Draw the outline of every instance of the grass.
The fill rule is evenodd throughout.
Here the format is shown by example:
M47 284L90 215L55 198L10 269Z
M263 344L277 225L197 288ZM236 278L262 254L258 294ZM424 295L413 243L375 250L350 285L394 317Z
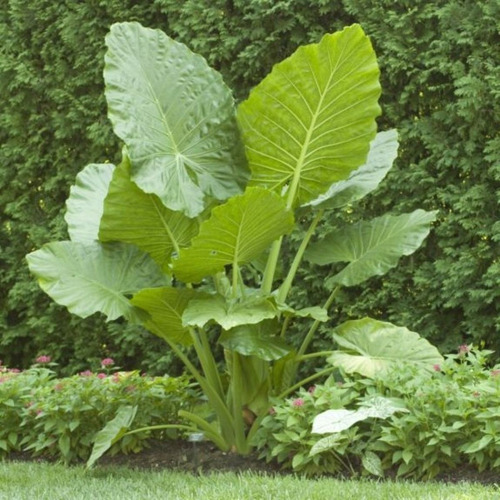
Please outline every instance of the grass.
M221 473L197 476L169 471L140 471L122 467L102 467L87 471L82 467L70 467L41 463L0 462L0 499L19 500L78 500L82 499L133 500L163 499L174 500L250 499L289 500L298 499L309 500L348 499L357 500L370 499L379 500L414 499L425 500L429 499L464 500L500 499L500 486L484 486L472 483L462 483L450 485L441 483L379 482L366 480L354 481L344 481L327 478L315 480L291 476L272 477L246 473L238 475L233 473Z

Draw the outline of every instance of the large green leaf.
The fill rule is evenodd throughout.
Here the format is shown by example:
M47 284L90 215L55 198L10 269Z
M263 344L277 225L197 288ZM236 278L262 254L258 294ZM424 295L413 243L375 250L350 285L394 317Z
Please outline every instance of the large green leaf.
M130 428L137 412L138 406L123 405L125 406L120 406L114 418L106 423L105 427L98 432L95 437L92 452L87 462L86 467L91 468L94 464L104 453L110 449L112 445L121 439Z
M241 325L230 330L222 332L219 341L226 349L248 356L254 356L260 359L269 361L279 359L284 357L291 351L291 347L286 344L281 338L274 335L277 330L277 322L272 320L267 320L257 324Z
M182 316L190 300L198 294L195 290L166 287L161 288L147 289L139 291L131 300L131 303L149 313L149 318L144 322L144 326L155 335L173 342L187 345L191 343L191 339L188 328L183 325Z
M67 212L66 210L65 219L68 225L68 232L72 241L86 243L97 241L100 221L103 213L103 203L106 196L115 166L111 164L90 164L85 167L76 177L75 185L70 188L70 195L66 202Z
M227 301L222 295L206 295L201 297L195 298L190 302L183 314L183 323L187 326L196 326L202 328L210 321L214 321L223 327L223 329L228 330L240 325L258 323L265 319L269 319L275 317L278 313L276 307L267 299L253 297L249 299L235 302Z
M275 66L272 71L251 93L248 99L239 106L238 118L243 134L247 157L252 174L251 183L281 192L286 186L288 190L288 206L301 205L317 197L333 182L347 178L350 172L364 163L369 149L369 145L376 132L375 118L381 113L377 102L380 94L379 73L375 55L370 42L359 25L353 25L338 33L325 35L319 43L300 47L292 56Z
M286 210L284 202L278 195L261 188L248 188L243 195L235 196L222 205L213 209L210 219L202 223L199 234L193 239L191 247L181 250L179 259L173 261L173 267L174 273L177 278L186 282L198 282L207 276L223 270L225 265L247 263L262 253L271 243L282 235L293 230L294 222L292 213Z
M84 318L98 311L106 315L109 321L124 316L131 320L138 320L140 315L127 298L134 293L144 288L166 285L168 280L156 264L149 256L133 246L119 243L103 245L96 242L86 244L68 241L48 243L40 249L27 255L27 259L30 271L37 277L40 287L56 302L67 307L70 312Z
M327 209L338 208L358 200L376 189L392 166L393 162L397 156L398 144L396 129L387 131L378 133L370 145L370 150L365 164L352 172L348 179L333 183L330 187L327 192L321 195L316 199L306 204Z
M326 285L329 287L336 284L347 286L354 286L373 276L385 274L389 270L397 265L398 261L402 256L411 254L417 250L430 231L431 223L435 220L437 211L429 212L420 209L410 213L397 216L386 215L366 222L361 222L330 233L321 241L311 246L305 255L306 259L316 264L327 265L336 262L350 262L342 271L327 280Z
M339 347L327 360L332 364L342 368L348 373L356 372L370 378L389 369L401 367L403 370L405 364L413 364L432 371L433 365L441 363L443 359L436 348L418 334L403 327L396 326L390 323L378 321L370 318L364 318L360 320L347 321L335 329L333 336Z
M144 192L156 194L165 206L173 210L180 210L192 218L203 210L205 195L223 200L240 191L246 180L246 166L235 118L234 103L231 93L218 73L209 67L202 57L193 53L185 46L171 39L161 31L145 28L135 22L113 24L106 40L107 49L104 73L109 116L115 132L127 145L132 164L132 178Z
M181 248L187 246L199 228L196 219L190 219L180 212L175 212L165 207L156 195L145 193L129 178L129 161L125 161L116 168L104 204L104 211L101 221L99 235L100 241L119 241L134 244L151 255L154 260L166 271L171 260L172 252L178 253Z

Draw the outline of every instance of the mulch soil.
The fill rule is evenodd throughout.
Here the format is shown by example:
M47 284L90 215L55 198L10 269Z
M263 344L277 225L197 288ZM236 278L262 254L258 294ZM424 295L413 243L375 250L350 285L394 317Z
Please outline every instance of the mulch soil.
M204 474L216 472L232 472L237 473L245 471L271 475L282 474L294 474L288 470L284 470L276 463L267 463L263 460L259 460L255 454L243 457L230 452L223 452L210 443L205 442L195 443L179 440L171 441L153 441L149 443L149 447L138 453L125 455L119 454L114 456L106 455L101 458L96 466L104 469L108 466L124 466L140 470L168 470L198 474ZM483 484L500 484L500 476L498 472L487 471L480 473L467 465L439 475L435 480L440 482L455 483L462 481L476 482ZM8 457L8 461L52 461L43 457L32 457L29 453L13 452ZM388 478L391 478L392 474L388 474Z

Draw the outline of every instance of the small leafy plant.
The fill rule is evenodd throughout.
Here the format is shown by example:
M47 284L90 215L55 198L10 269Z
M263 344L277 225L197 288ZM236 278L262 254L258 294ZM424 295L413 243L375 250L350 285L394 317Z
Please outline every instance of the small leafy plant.
M179 423L178 412L181 408L191 408L194 404L196 393L191 389L187 377L174 378L141 376L138 372L116 372L107 376L104 372L96 373L86 371L72 377L57 379L50 368L36 365L27 370L0 378L0 453L7 454L13 451L27 451L36 456L41 455L59 458L66 463L88 459L97 434L108 421L112 420L122 407L130 407L138 410L133 428L158 425L167 422L173 425ZM177 432L153 429L128 435L111 447L111 454L137 452L144 448L149 438L175 437Z
M184 409L179 414L200 428L220 449L249 453L252 437L270 407L270 396L285 396L308 381L331 372L337 364L358 359L363 342L375 348L378 332L398 327L366 319L363 324L345 324L336 338L344 353L342 360L330 353L332 365L300 382L295 379L298 367L306 357L325 354L306 353L319 324L329 320L328 311L340 288L357 285L396 266L400 257L415 252L429 232L436 213L419 210L407 214L389 215L334 230L320 241L312 242L318 224L333 211L366 196L381 182L398 153L396 131L375 132L380 91L378 65L370 42L358 24L324 36L319 43L302 47L275 67L237 108L220 75L200 57L162 33L134 23L114 24L108 36L104 75L109 119L125 146L121 164L90 164L78 175L67 202L68 241L50 243L26 256L30 269L43 289L57 302L83 318L100 311L110 320L122 317L142 325L166 341L201 387L216 418L206 419ZM304 257L320 266L338 262L348 263L337 273L322 278L331 293L326 303L296 310L287 303L297 271ZM312 220L288 269L278 274L283 239L296 228L296 220L307 213ZM442 360L436 350L420 338L417 351L411 350L408 360L429 366ZM295 348L286 339L291 320L305 323L301 345ZM212 346L223 347L225 367L220 372ZM191 362L180 346L193 346L201 369ZM401 361L404 346L392 347ZM343 346L340 337L350 336Z
M273 400L274 406L265 418L255 436L255 444L260 452L260 456L268 461L275 460L286 468L311 475L339 473L352 475L369 474L382 477L389 472L400 477L428 479L466 464L480 471L500 469L500 430L498 422L500 402L500 367L487 368L487 361L490 351L483 351L463 345L458 354L450 355L432 371L424 370L415 365L402 370L396 368L375 372L369 377L353 374L344 376L340 382L330 377L325 383L298 392L295 398Z

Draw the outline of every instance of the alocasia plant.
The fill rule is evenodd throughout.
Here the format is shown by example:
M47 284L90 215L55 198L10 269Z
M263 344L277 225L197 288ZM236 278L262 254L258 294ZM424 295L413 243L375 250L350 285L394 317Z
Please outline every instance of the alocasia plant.
M428 233L436 214L420 210L407 214L383 217L336 230L317 243L310 243L318 223L332 211L360 199L378 186L398 153L396 131L376 132L376 118L379 114L379 71L371 43L357 24L324 36L319 43L301 47L267 76L237 108L219 73L208 67L204 59L159 31L145 28L137 23L114 24L108 36L104 75L109 116L116 134L125 143L121 165L91 164L80 173L68 199L66 219L71 241L49 243L26 257L42 288L56 301L82 317L101 311L111 320L120 316L141 324L167 342L202 388L216 417L209 422L192 413L181 413L220 447L247 454L253 434L269 407L268 396L285 396L302 383L293 377L320 322L328 321L328 309L340 287L356 285L395 266L400 257L416 251ZM295 311L286 302L303 257L320 265L336 262L349 263L324 283L333 291L326 304ZM296 210L310 210L312 223L282 281L276 274L283 238L294 230ZM287 324L295 316L311 323L301 346L295 350L287 341ZM349 336L352 325L346 324L335 337L348 336L352 352L363 337L387 326L385 322ZM211 347L216 341L224 347L225 373L220 373ZM193 346L202 369L194 366L179 346ZM420 359L440 360L439 354L427 343ZM334 363L346 358L331 356ZM319 374L335 369L330 365ZM265 267L255 264L266 259Z

